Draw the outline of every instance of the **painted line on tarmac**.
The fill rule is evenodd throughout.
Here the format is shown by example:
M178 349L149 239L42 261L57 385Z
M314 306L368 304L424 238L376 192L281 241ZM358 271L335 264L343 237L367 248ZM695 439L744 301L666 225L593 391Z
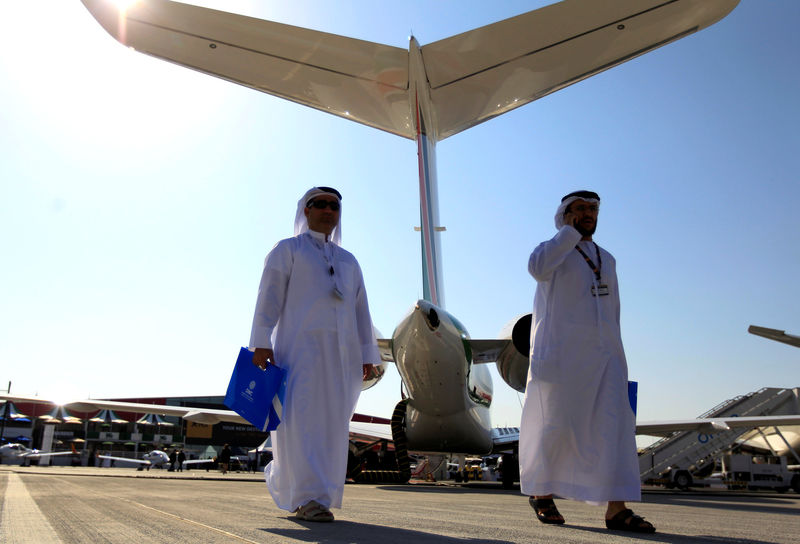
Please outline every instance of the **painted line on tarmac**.
M162 515L204 528L226 536L226 537L251 544L259 544L259 543L221 529L190 519L168 512L161 510L139 502L129 499L98 491L91 491L95 495L105 497L113 501L119 501L143 508ZM38 544L39 541L31 541L29 542ZM76 485L73 482L68 485Z
M60 544L61 540L28 491L19 475L13 472L7 472L8 481L4 498L2 512L0 516L0 541L9 543L22 544Z
M221 529L211 526L171 513L128 499L118 497L114 497L114 500L120 500L158 513L188 523L219 533L228 537L252 544L259 544L259 543Z

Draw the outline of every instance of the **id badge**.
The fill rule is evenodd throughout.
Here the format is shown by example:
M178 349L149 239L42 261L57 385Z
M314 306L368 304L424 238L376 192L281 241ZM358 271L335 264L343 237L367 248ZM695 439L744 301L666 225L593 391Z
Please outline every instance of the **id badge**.
M592 296L605 296L609 295L609 292L607 284L601 284L597 285L593 285L591 289Z

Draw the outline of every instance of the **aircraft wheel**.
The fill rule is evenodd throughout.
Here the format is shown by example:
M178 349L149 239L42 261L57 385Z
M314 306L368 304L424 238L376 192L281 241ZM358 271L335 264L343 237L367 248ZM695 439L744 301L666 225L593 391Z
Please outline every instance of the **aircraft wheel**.
M515 481L517 481L519 477L519 461L517 456L513 454L503 454L502 459L502 470L501 475L502 487L505 489L513 489Z
M677 487L681 490L687 490L692 484L692 478L688 471L679 471L674 478L674 482Z

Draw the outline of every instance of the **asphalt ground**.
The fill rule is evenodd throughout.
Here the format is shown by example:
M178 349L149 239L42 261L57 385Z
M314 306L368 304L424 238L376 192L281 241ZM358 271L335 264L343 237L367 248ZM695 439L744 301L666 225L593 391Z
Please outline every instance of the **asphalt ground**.
M761 493L645 490L642 503L631 506L659 528L654 535L632 535L605 530L602 508L569 501L556 501L567 522L564 526L546 526L536 521L526 499L516 490L504 490L494 483L382 485L354 484L345 486L344 509L334 511L337 519L332 525L298 521L292 514L275 508L260 474L207 472L201 469L174 474L163 470L139 471L129 468L64 467L24 467L0 465L0 542L7 544L79 543L96 542L176 543L287 542L354 543L546 543L578 543L635 542L739 544L774 543L800 543L800 495L792 492L784 494Z

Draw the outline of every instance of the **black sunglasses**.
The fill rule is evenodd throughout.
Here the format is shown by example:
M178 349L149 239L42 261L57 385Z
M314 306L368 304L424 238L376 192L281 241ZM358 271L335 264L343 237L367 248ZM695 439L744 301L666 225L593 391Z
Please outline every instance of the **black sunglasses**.
M306 207L313 207L320 210L324 210L326 207L330 207L331 210L335 212L340 210L340 206L339 202L335 201L319 200L312 200Z

